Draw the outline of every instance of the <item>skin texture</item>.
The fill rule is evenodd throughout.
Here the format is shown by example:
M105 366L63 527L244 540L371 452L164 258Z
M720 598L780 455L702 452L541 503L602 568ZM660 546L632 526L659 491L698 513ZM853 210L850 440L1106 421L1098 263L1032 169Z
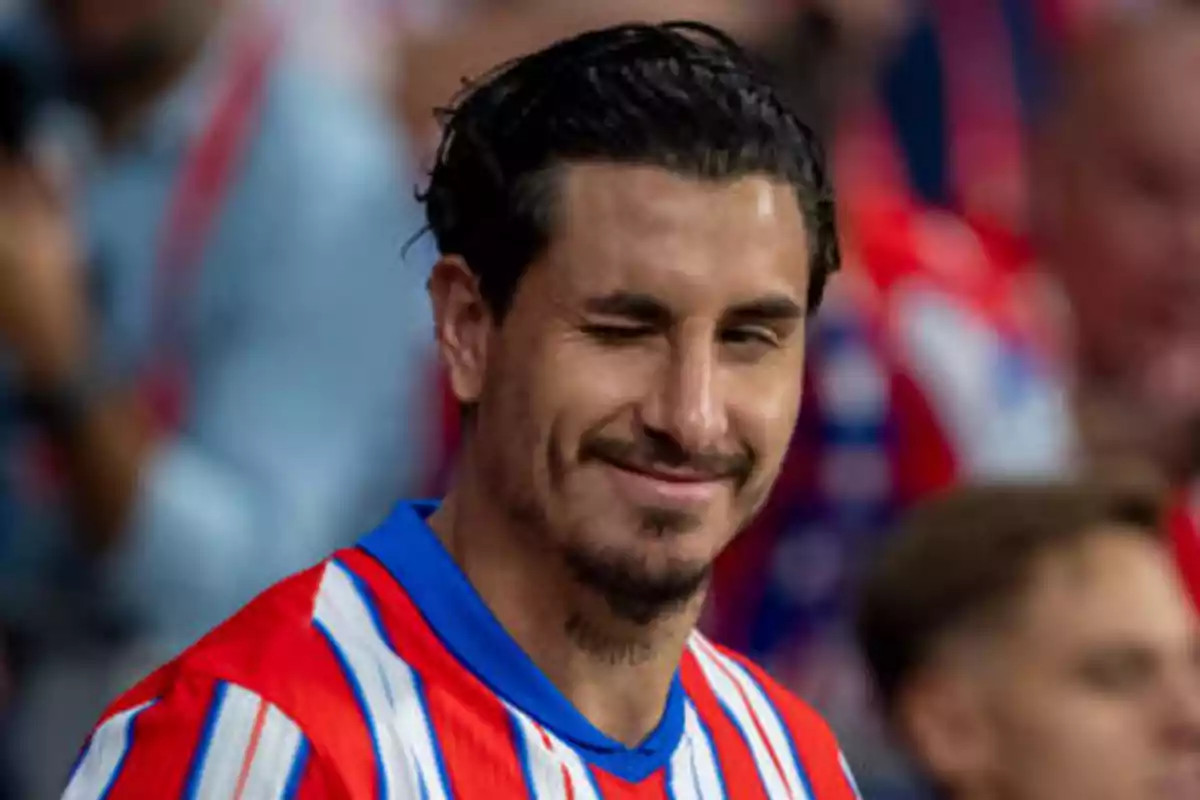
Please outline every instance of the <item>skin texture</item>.
M530 266L502 323L494 320L461 259L443 258L430 283L441 349L457 397L477 405L457 484L432 523L497 616L539 665L602 730L634 742L655 725L684 642L695 623L711 563L762 503L778 472L799 409L804 348L803 309L808 280L808 245L802 215L792 188L757 175L727 182L703 181L648 167L595 164L565 168L559 176L553 235L546 253Z
M1068 550L1045 554L1033 567L1030 584L1010 614L994 628L956 636L913 683L902 704L901 721L920 760L956 797L971 800L1038 800L1056 798L1111 800L1185 799L1200 797L1200 648L1195 619L1165 548L1137 530L1102 528Z

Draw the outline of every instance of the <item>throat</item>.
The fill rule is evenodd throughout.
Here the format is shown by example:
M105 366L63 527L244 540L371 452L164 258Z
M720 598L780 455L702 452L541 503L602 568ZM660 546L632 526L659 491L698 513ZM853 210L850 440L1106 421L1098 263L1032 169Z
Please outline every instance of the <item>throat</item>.
M618 618L598 595L579 585L565 565L546 549L528 546L529 537L507 530L511 524L464 515L461 497L449 497L428 522L475 590L501 626L563 698L599 732L628 747L637 747L656 731L663 718L682 654L699 612L701 598L649 623L639 624Z
M675 668L674 664L665 664L662 670L654 670L632 665L608 666L602 674L590 676L580 675L562 677L562 684L556 683L579 712L599 731L609 738L630 748L636 748L645 742L658 728L666 715Z

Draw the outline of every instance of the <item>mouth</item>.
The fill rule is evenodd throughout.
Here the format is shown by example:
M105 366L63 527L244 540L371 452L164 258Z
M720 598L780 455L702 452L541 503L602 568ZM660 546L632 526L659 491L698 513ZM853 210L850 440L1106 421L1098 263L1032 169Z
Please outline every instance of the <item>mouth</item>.
M685 470L676 470L660 468L648 468L605 460L603 464L613 479L621 493L640 504L657 505L701 506L709 503L726 487L727 481L725 477Z

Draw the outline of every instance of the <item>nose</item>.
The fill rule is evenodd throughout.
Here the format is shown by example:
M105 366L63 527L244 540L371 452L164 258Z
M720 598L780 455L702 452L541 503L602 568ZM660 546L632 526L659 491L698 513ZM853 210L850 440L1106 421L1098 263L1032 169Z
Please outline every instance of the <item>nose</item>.
M696 336L688 341L676 342L670 350L670 357L665 359L642 409L642 424L652 433L671 439L685 451L693 453L714 449L727 434L728 424L721 382L720 366L711 336Z

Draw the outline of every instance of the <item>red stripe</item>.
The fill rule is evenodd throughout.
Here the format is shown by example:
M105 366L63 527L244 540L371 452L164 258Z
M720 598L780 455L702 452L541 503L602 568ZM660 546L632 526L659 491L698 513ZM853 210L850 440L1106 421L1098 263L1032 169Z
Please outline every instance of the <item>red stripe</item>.
M566 764L564 763L560 765L560 772L562 779L564 792L567 800L574 800L575 792L572 778ZM539 734L544 747L551 756L556 756L556 748L550 737L544 728L536 722L531 723Z
M751 751L736 727L723 710L715 694L705 678L695 656L688 649L684 655L681 665L681 677L686 691L700 719L709 730L714 750L727 791L736 791L738 800L767 800L765 790Z
M598 769L592 769L599 795L606 800L667 800L668 796L665 777L665 770L660 770L639 783L635 784L622 780L608 773Z
M575 792L572 779L569 771L566 765L564 763L561 767L561 773L562 775L566 800L574 800L575 796Z
M108 796L108 800L120 800L144 797L147 785L154 787L156 796L175 797L182 793L214 694L216 680L190 678L174 682L168 695L138 716L133 726L133 742Z
M347 797L351 796L344 787L335 782L325 764L320 760L318 755L310 750L309 759L301 778L294 800L327 800L331 797Z
M423 678L431 724L445 765L450 784L450 794L455 797L527 798L527 791L514 735L507 711L499 700L489 693L472 694L465 697L452 692L443 684L434 679Z
M269 704L260 700L249 743L246 750L234 795L235 800L241 800L260 741L269 708Z

